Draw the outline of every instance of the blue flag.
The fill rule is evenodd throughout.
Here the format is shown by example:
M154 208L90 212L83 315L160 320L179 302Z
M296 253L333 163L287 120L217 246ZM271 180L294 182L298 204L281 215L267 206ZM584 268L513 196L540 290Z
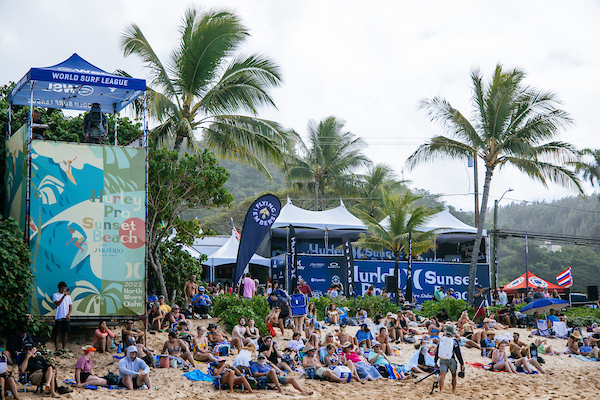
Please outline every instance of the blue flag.
M280 213L281 208L281 204L278 198L272 194L268 194L260 197L254 202L248 211L245 220L239 246L234 280L233 284L235 285L239 282L246 267L257 249Z

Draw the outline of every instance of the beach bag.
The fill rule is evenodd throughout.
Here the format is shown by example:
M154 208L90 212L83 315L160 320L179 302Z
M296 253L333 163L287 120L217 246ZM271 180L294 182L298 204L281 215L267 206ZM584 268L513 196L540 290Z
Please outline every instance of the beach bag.
M291 299L289 304L292 317L298 317L303 316L307 314L307 309L308 303L306 295L302 294L292 294Z
M159 362L159 368L170 368L170 357L168 356L161 356Z
M267 327L269 334L273 337L277 336L276 335L276 333L271 323L269 322L267 325Z
M453 338L445 336L444 336L439 339L438 350L438 356L440 359L447 360L451 359L453 354L454 340Z
M118 375L115 374L111 372L108 373L108 374L103 377L107 382L108 385L110 386L114 386L118 385L119 382Z

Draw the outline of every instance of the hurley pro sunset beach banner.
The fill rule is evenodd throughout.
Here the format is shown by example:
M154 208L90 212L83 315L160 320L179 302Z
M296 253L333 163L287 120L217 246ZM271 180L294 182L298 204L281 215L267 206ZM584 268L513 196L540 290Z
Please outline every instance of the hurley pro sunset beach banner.
M59 281L66 281L74 303L72 316L100 316L139 315L144 313L145 279L145 217L146 213L145 178L145 149L110 146L78 145L61 142L33 141L32 152L31 207L29 226L33 268L35 277L35 291L32 295L32 314L45 316L53 315L55 307L51 299Z

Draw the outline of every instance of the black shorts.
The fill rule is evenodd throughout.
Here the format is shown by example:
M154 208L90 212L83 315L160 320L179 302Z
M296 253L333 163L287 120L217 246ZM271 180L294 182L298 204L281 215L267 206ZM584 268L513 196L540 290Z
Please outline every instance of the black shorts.
M62 332L67 333L71 332L70 324L70 320L64 319L60 319L62 320L55 320L55 331L56 333L60 333Z
M289 314L285 314L281 313L280 312L279 319L283 319L285 321L289 316Z
M87 380L90 375L91 377L91 373L89 373L81 371L80 374L80 381L81 383L85 383Z
M138 375L133 375L132 378L133 388L134 390L140 388L143 384L142 385L138 385L137 381ZM121 387L126 387L122 380L123 379L122 377L119 381L118 386Z

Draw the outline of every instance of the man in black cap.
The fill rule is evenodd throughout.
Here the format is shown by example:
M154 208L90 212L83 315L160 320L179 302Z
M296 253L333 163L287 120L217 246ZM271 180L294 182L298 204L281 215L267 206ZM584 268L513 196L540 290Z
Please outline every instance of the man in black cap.
M437 364L439 359L440 374L439 385L440 394L443 392L444 382L446 374L450 370L452 377L452 393L456 395L457 377L457 358L461 368L461 377L463 377L465 368L458 340L454 339L456 332L452 325L447 325L444 329L445 336L441 338L435 353L435 363ZM452 350L450 358L442 358L440 354L440 347L445 347L445 342L443 346L441 341L451 341Z
M485 319L486 315L486 309L482 306L485 300L485 296L482 285L477 285L477 291L474 295L473 306L476 312L475 314L474 321L477 323L481 323Z

